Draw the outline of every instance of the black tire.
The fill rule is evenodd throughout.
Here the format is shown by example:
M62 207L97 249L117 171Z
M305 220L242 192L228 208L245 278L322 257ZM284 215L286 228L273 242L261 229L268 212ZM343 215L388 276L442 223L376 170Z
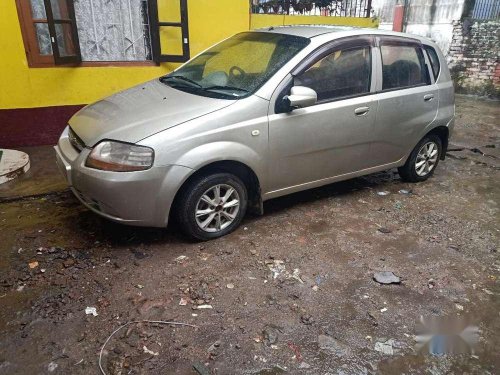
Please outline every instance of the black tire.
M176 216L181 230L189 237L196 240L206 241L227 235L238 227L246 213L247 205L247 190L245 184L237 177L229 173L215 173L210 175L200 176L191 181L183 190L176 205ZM239 208L233 221L226 227L214 232L208 232L202 229L197 223L196 214L197 206L202 196L210 189L218 185L227 185L234 188L239 198Z
M426 180L432 176L438 165L442 152L442 143L440 137L434 134L430 134L425 136L417 145L413 150L409 157L404 166L398 168L399 175L403 181L410 182L421 182ZM418 175L416 168L417 157L422 147L431 142L438 146L437 147L438 150L437 159L433 167L429 172L424 175Z

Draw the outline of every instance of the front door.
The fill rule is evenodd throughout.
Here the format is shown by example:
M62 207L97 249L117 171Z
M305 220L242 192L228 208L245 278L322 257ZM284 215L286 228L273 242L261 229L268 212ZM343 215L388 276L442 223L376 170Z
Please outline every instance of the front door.
M431 79L424 55L420 44L394 38L381 38L380 45L382 72L382 86L376 96L379 103L374 130L374 135L370 158L377 165L383 165L397 162L408 155L418 142L426 127L436 118L439 100L439 95L436 84L432 84Z
M300 190L308 185L321 185L321 180L365 169L370 163L368 156L377 107L377 103L371 95L372 89L371 79L372 69L371 46L366 40L364 45L333 47L321 54L297 74L290 85L310 87L318 93L318 101L316 105L283 113L273 107L269 119L269 169L270 194L274 196L282 193ZM277 92L275 94L278 102L287 92Z

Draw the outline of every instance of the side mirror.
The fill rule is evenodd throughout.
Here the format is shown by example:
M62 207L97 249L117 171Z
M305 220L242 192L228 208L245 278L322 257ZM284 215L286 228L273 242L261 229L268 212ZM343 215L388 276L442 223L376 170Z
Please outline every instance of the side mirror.
M317 93L312 89L307 87L301 86L295 86L291 88L290 94L284 98L286 102L288 102L291 111L292 110L298 108L302 108L314 105L317 101Z

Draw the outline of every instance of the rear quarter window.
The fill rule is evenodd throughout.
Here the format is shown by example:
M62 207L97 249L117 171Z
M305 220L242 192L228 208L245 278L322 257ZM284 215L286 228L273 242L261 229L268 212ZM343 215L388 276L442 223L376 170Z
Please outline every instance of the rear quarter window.
M431 65L433 76L436 81L438 77L440 72L440 65L439 58L435 49L429 46L425 46L424 48L428 56Z

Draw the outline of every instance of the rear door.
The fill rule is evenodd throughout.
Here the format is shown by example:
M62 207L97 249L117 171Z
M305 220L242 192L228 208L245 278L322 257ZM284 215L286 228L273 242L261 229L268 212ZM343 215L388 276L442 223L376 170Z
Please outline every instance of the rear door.
M437 113L439 97L437 88L429 71L427 58L419 41L411 39L395 37L376 37L379 60L380 58L381 74L377 89L378 109L376 118L370 155L373 166L383 165L396 162L408 155L419 140L427 125L434 121Z

